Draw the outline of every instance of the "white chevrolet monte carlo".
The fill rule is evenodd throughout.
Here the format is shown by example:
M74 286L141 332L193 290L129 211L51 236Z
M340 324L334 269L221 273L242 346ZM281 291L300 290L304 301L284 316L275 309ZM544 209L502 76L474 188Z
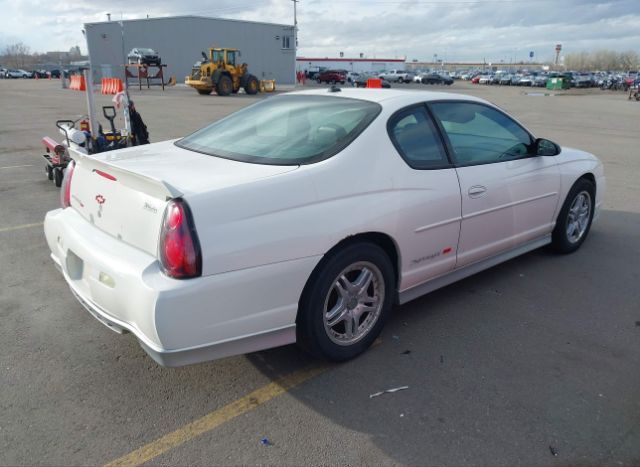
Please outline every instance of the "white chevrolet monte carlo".
M67 172L62 190L63 208L47 213L44 228L51 255L76 297L93 316L116 332L132 332L152 358L164 366L178 366L297 342L313 354L336 362L352 358L369 348L395 306L548 243L566 254L580 248L602 203L605 182L601 162L592 155L538 138L502 110L483 100L463 95L415 91L334 88L272 96L233 114L182 139L89 156L82 154Z

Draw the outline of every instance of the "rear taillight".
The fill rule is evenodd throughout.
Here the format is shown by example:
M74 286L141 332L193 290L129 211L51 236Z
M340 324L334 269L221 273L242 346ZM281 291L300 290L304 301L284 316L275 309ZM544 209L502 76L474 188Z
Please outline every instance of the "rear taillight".
M187 203L181 199L174 199L169 202L165 210L159 244L159 259L164 273L171 277L183 279L201 276L202 269L202 260L200 247L191 212Z
M75 166L75 161L72 160L67 166L65 170L63 179L61 187L61 203L63 208L70 207L71 203L71 194L70 196L71 184L72 178Z

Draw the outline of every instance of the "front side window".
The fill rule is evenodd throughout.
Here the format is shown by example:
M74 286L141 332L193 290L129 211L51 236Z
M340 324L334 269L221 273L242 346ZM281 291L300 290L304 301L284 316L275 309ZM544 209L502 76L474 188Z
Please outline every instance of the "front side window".
M235 51L228 51L227 54L227 63L230 65L235 66L236 60L235 61L236 55Z
M430 104L430 108L435 116L440 122L453 150L452 156L458 165L470 165L500 162L532 155L533 140L529 133L513 120L503 113L486 105L464 102L442 102Z
M221 63L223 60L222 51L213 51L213 63Z
M381 110L380 105L372 102L340 97L291 95L268 98L258 103L239 111L176 142L179 147L219 157L246 162L279 165L295 165L312 163L333 156L353 141L375 118Z
M435 126L423 105L404 110L394 115L391 119L388 126L389 134L396 148L410 167L417 169L425 169L442 168L449 165L446 155Z

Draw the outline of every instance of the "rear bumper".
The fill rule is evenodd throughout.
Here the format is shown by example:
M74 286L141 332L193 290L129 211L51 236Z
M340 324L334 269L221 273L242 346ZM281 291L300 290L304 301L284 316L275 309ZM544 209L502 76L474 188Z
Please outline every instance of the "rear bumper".
M97 305L79 294L71 285L71 290L76 298L91 315L106 326L118 333L132 332L137 338L140 345L153 360L164 367L177 367L242 354L292 343L296 341L295 325L286 326L280 329L272 330L258 334L205 345L181 349L170 350L159 347L138 330L131 327L128 323L115 319Z
M44 227L52 258L78 300L97 320L118 333L130 332L136 336L144 350L162 366L179 366L279 346L295 342L295 321L298 300L305 282L320 258L306 258L188 280L177 280L166 277L160 270L156 258L105 234L85 220L72 208L48 212Z

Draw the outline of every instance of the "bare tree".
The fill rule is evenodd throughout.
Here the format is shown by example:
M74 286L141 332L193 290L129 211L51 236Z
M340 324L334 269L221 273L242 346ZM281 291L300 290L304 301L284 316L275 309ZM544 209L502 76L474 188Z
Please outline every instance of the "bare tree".
M623 71L636 70L640 65L640 58L637 52L630 51L619 53L609 50L600 50L592 52L582 52L567 54L565 58L565 64L567 69L576 70L614 70Z
M633 70L637 70L640 63L640 57L636 51L627 51L619 54L619 60L623 70L628 71Z
M21 42L17 42L19 43L12 44L5 47L4 51L4 55L6 59L12 65L16 68L20 68L24 67L25 61L29 57L30 53L30 47Z

